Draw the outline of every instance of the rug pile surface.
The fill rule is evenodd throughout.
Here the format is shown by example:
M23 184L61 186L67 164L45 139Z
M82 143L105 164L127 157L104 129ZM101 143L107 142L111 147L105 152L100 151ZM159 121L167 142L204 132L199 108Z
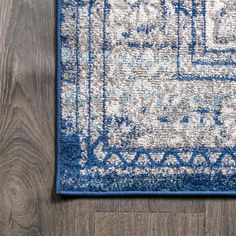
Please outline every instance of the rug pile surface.
M61 194L78 195L183 195L236 194L236 0L58 0L58 22L57 29L58 35L57 121L57 192Z

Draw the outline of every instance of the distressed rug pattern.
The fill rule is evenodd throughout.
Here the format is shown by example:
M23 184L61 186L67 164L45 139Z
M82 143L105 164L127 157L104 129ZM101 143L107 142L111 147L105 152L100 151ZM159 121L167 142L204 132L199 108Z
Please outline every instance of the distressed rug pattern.
M236 5L235 0L58 0L58 54L57 101L57 192L61 194L79 195L175 195L236 194Z

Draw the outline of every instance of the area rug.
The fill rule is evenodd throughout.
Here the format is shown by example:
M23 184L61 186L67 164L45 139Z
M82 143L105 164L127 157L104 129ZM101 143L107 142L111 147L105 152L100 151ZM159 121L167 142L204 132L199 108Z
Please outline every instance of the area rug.
M57 172L56 189L59 194L84 196L153 195L236 195L236 0L59 0L57 33L58 37L57 116Z

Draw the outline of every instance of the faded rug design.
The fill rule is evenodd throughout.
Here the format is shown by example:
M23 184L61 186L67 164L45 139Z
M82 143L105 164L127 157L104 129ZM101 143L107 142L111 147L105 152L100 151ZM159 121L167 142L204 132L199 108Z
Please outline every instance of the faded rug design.
M58 0L58 40L57 115L57 192L61 194L78 195L206 195L236 194L236 0Z

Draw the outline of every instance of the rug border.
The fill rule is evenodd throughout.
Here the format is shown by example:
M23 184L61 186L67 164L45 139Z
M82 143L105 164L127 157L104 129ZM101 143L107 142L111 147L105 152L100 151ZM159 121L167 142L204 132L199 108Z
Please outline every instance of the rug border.
M56 167L55 173L56 177L56 194L67 196L90 197L108 197L131 196L129 197L136 196L168 196L166 197L189 196L236 196L236 191L175 191L177 192L171 191L114 191L102 192L70 191L65 191L61 190L60 185L60 136L61 118L60 120L61 108L61 65L61 18L62 0L57 0L56 13L56 73L56 110L55 115L56 115L55 119L56 123L55 141L56 151L55 149L56 157L56 163L55 167Z

